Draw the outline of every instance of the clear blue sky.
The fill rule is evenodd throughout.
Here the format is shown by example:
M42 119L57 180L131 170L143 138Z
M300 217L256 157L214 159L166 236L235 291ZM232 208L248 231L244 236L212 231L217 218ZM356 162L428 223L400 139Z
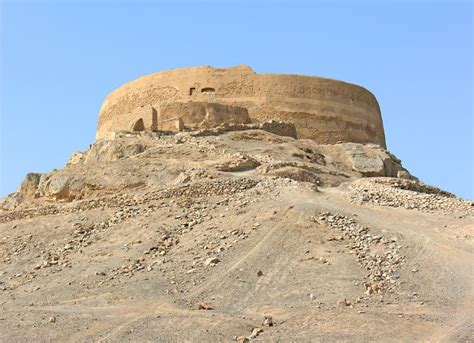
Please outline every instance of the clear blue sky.
M473 198L473 6L471 1L350 1L302 2L214 1L200 2L170 1L9 1L1 0L1 151L0 196L15 190L27 172L46 172L63 166L72 152L85 149L93 141L99 107L106 94L123 83L142 75L170 68L196 65L229 66L246 63L258 72L293 73L329 77L363 85L375 94L381 106L389 150L398 156L409 170L423 181L443 188L465 198Z

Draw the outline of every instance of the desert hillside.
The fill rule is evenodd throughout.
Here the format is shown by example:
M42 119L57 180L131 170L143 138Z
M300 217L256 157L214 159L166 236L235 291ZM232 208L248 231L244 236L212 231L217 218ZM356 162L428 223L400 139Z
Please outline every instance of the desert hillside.
M474 204L419 181L402 167L401 161L378 145L349 143L322 145L310 140L292 138L286 131L241 125L173 134L145 132L119 132L114 139L96 141L86 152L74 153L65 167L47 174L28 174L18 191L2 200L0 214L0 342L234 342L308 342L427 341L466 342L472 340L474 311L473 274Z

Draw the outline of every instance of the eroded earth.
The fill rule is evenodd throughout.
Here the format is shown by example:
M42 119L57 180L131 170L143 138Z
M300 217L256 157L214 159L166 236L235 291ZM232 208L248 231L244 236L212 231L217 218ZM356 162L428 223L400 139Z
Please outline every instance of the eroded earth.
M96 142L86 152L74 154L64 169L47 174L29 174L17 193L3 200L0 216L0 342L126 342L236 342L328 342L471 341L473 332L473 260L474 204L422 183L408 173L397 158L376 145L344 144L322 145L253 129L200 134L180 133L175 135L125 134L114 140Z

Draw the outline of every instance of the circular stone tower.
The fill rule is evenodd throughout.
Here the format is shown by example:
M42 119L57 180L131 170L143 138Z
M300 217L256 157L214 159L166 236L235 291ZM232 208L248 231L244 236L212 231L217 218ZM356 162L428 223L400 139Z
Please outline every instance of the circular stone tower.
M169 103L207 103L227 105L229 109L236 107L246 109L252 121L264 121L273 119L295 123L298 138L312 139L321 144L332 144L342 142L375 143L385 148L385 140L380 108L374 95L364 88L353 84L325 78L296 75L266 74L257 74L249 66L238 66L230 68L214 68L205 66L169 70L144 76L121 86L107 96L100 110L96 138L100 139L106 137L107 133L118 130L129 130L138 120L143 119L144 125L154 129L159 128L160 118L160 109L164 106L169 107Z

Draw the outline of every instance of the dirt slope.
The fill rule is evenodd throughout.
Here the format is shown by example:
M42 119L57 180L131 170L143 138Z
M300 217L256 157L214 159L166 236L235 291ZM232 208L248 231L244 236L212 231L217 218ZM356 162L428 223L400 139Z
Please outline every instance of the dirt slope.
M441 341L467 342L473 338L473 250L474 208L471 203L416 181L383 177L361 178L368 168L377 169L379 159L384 159L381 172L387 173L387 156L375 147L327 146L253 130L205 137L186 135L155 137L136 137L96 144L83 154L76 155L65 169L44 176L30 177L17 194L6 199L0 218L0 342L7 342L122 341L211 342L253 341L286 342L344 341L357 342ZM366 164L359 170L362 149ZM400 163L393 156L390 163Z

